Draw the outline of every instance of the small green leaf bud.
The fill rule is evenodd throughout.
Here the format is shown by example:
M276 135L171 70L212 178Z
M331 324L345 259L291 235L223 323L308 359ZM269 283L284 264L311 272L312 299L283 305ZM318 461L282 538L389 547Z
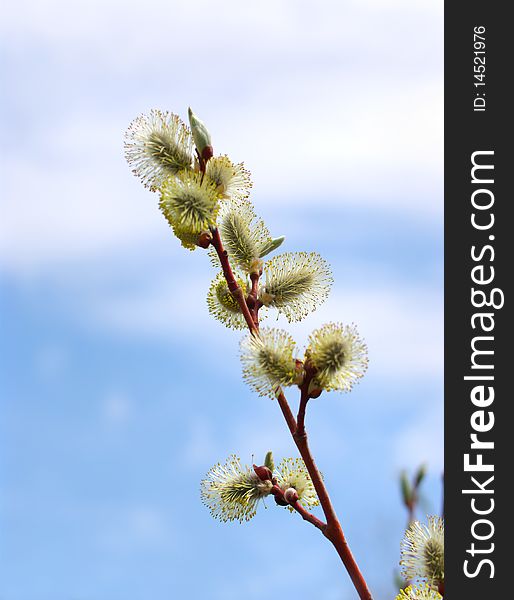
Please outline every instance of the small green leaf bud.
M264 464L265 468L266 466L272 473L275 469L273 455L272 451L268 451L265 457Z
M275 250L281 246L285 239L285 236L279 236L281 237L274 238L262 247L259 254L260 258L262 258Z
M411 505L412 499L412 491L411 486L408 479L406 471L402 471L400 478L400 484L403 502L407 507Z
M426 475L427 470L427 466L426 464L422 464L419 468L415 476L414 481L414 488L418 488L424 479Z
M199 154L202 159L206 161L213 156L213 150L210 135L204 123L196 117L191 108L189 106L188 112L189 120L194 141Z

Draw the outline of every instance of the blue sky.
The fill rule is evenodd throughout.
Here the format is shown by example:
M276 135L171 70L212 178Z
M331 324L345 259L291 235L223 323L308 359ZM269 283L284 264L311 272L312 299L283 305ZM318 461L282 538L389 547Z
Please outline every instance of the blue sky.
M370 349L370 371L350 395L324 394L308 408L311 444L356 557L379 600L394 598L393 577L405 520L397 488L398 472L427 460L426 512L440 510L442 457L442 2L391 1L218 3L89 1L12 2L1 21L2 71L6 84L2 104L3 194L0 230L1 320L0 599L5 600L133 600L259 598L267 591L323 600L350 600L356 596L331 547L314 529L270 502L249 525L224 525L212 520L199 499L199 483L211 465L235 452L248 462L272 448L278 457L296 455L275 403L255 396L241 381L237 350L239 334L224 329L207 314L205 297L213 272L206 255L181 249L156 207L157 200L131 174L123 159L122 134L133 117L154 107L185 114L189 104L210 127L216 151L245 162L254 179L254 205L275 235L287 235L286 250L318 250L332 265L335 281L331 298L302 323L287 327L302 345L312 329L329 320L356 322Z

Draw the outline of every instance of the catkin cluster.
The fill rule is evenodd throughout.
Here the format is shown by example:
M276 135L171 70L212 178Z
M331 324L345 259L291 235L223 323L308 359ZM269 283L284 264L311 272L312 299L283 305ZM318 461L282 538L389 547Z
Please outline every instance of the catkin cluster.
M258 394L273 398L286 386L298 386L311 397L318 397L322 391L350 391L367 369L367 348L354 325L330 323L312 332L304 352L298 352L294 340L286 331L275 328L259 328L259 320L267 313L274 311L292 322L301 320L326 300L333 281L328 262L316 252L276 252L285 240L284 236L273 237L262 219L258 217L249 198L252 184L249 172L242 163L233 163L227 155L215 156L209 131L189 108L189 127L175 114L156 110L135 119L125 134L125 152L127 161L145 186L159 195L159 208L184 248L194 250L200 247L208 250L212 263L217 270L207 293L207 304L210 314L229 329L245 329L249 322L243 308L251 309L255 325L241 341L240 347L243 378ZM274 491L280 496L280 490L306 507L316 505L317 497L303 461L284 459L277 469L270 468L270 480L262 480L251 468L242 466L233 454L225 464L213 467L202 484L202 497L214 516L224 520L247 520L254 514L258 502ZM230 285L220 262L220 253L227 257L233 276ZM215 236L222 246L213 242Z

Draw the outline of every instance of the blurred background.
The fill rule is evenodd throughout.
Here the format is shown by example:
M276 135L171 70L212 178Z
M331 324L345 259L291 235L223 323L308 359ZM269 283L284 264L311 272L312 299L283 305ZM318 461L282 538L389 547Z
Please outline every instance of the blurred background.
M0 599L5 600L165 600L178 598L255 599L265 596L351 600L356 596L332 546L310 526L271 502L247 525L217 523L199 501L199 483L209 468L235 451L244 462L261 461L270 448L276 457L297 456L275 402L257 397L241 380L238 347L239 336L208 317L205 298L213 272L205 252L183 250L157 209L157 199L132 176L123 156L123 132L134 117L153 108L169 109L186 119L189 104L210 129L216 151L245 162L254 177L253 202L274 235L287 235L284 250L319 251L332 264L335 282L330 300L291 331L301 345L312 329L329 320L355 322L369 346L370 371L351 394L324 394L309 406L308 423L313 451L325 477L351 547L378 600L394 598L394 578L406 517L398 487L399 472L428 463L421 515L440 512L442 460L442 225L442 0L397 0L216 2L91 0L19 0L3 5L1 25L2 71L2 201L0 230L1 308Z

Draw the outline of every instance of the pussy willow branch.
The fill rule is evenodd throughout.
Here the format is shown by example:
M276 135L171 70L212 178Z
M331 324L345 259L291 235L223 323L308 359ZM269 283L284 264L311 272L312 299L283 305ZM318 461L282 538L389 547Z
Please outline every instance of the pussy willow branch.
M308 389L310 381L310 378L306 377L306 381L300 386L300 391L301 393L299 407L297 418L297 425L296 430L294 435L299 437L306 436L305 425L305 420L307 404L309 397Z
M307 511L297 500L293 502L287 502L284 493L280 487L275 484L271 490L271 494L276 498L280 499L283 504L288 504L301 515L303 519L307 521L323 532L326 527L326 523L325 523L319 519L314 515Z
M260 272L251 272L250 277L252 284L250 293L247 298L246 301L251 311L254 322L257 328L259 328L259 317L258 315L259 309L262 305L258 298L258 288L260 276Z
M254 321L253 317L247 304L245 296L234 275L228 258L228 253L223 247L219 232L217 228L212 230L212 239L211 243L217 252L225 279L226 279L228 288L240 306L242 313L249 328L253 334L258 334L258 326Z
M276 397L291 434L313 483L326 519L326 524L320 521L301 507L292 506L306 520L314 524L332 543L339 555L354 585L361 600L372 600L372 595L348 545L325 485L313 458L308 444L304 421L308 397L308 383L302 391L299 415L299 427L281 387L277 389ZM218 229L212 229L212 244L216 251L229 289L237 301L250 331L254 335L259 336L258 317L255 321L249 308L243 291L238 284L229 262L228 253L224 250ZM257 283L254 278L252 282L252 293L256 289Z

